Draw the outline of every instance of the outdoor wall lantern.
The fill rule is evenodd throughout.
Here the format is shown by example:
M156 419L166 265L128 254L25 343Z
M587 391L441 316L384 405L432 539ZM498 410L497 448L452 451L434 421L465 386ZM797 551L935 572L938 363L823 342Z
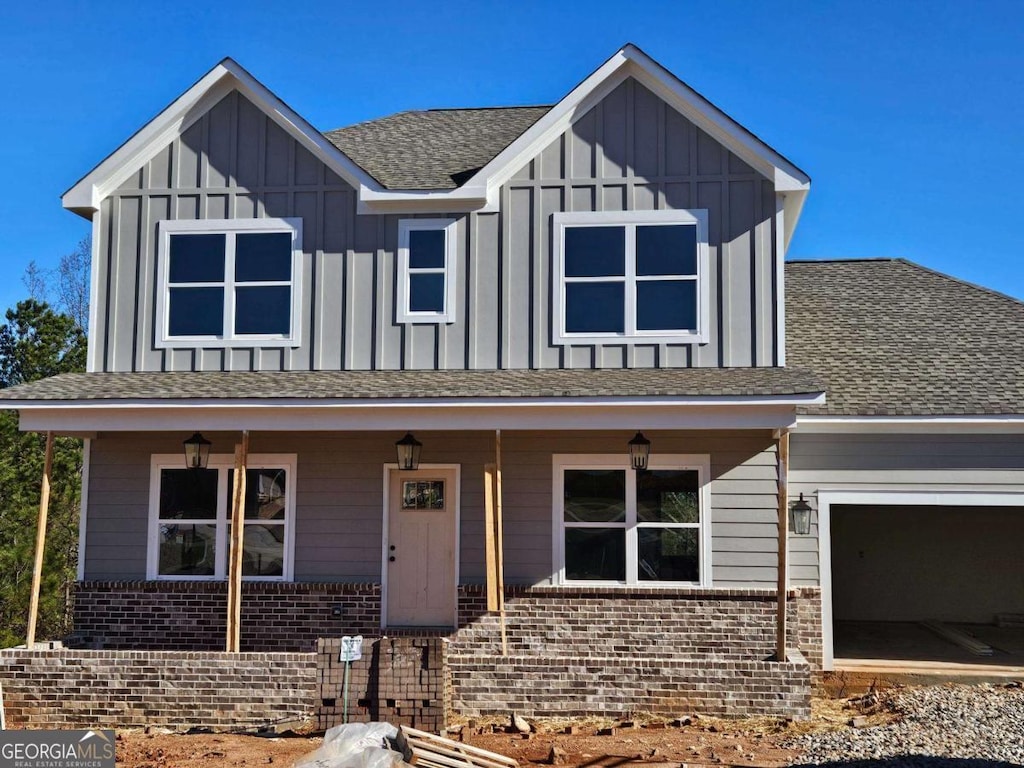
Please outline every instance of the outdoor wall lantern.
M412 434L407 432L406 435L395 443L397 452L398 464L399 469L404 470L417 470L419 463L422 444Z
M631 465L633 469L639 471L647 469L651 443L641 432L637 432L636 434L628 443L629 452Z
M197 432L183 442L186 466L188 469L206 469L209 457L211 442L205 439L200 433Z
M812 509L808 502L804 500L804 495L801 493L798 500L791 502L789 512L789 522L791 531L798 535L808 535L810 532L811 514Z

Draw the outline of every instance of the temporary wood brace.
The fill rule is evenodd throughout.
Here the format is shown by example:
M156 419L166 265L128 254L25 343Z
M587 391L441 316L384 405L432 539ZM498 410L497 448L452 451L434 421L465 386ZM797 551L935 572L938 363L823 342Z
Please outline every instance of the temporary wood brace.
M246 491L246 473L249 445L249 432L245 429L242 433L241 445L236 445L232 502L232 523L229 553L228 607L226 648L226 652L240 652L240 646L242 563L244 532L244 507Z
M496 547L495 512L494 506L496 466L492 462L484 466L485 511L485 555L487 606L488 612L498 612L500 608L498 584L498 555Z
M778 472L777 487L778 519L778 554L776 650L776 661L784 662L788 659L786 646L787 628L788 551L789 528L788 523L788 487L789 433L785 430L779 430L777 441L777 468Z
M405 762L423 768L518 768L518 761L505 756L402 725L392 746L403 755Z
M502 656L508 656L508 650L504 593L503 564L503 556L502 465L501 442L501 431L499 428L496 432L495 459L495 542L498 606L502 652Z
M977 656L992 656L994 652L992 647L955 628L938 621L920 622L921 626L931 631L947 640Z
M41 492L36 537L32 583L26 637L26 647L31 650L35 643L35 638L39 604L48 512L50 497L54 433L48 431L46 435L44 465L41 487Z

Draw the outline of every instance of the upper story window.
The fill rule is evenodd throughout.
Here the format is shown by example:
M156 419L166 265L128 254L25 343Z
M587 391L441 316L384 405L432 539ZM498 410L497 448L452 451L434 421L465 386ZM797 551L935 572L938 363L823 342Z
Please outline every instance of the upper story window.
M553 215L556 284L553 288L555 344L591 343L638 343L679 342L700 343L706 341L709 318L707 272L708 250L706 210L661 210L653 211L558 213Z
M160 223L160 247L157 310L157 346L206 346L210 345L295 346L299 344L301 219L246 219L225 220L164 221Z
M456 262L455 219L404 219L399 221L398 242L398 266L396 308L397 323L455 323L455 266Z

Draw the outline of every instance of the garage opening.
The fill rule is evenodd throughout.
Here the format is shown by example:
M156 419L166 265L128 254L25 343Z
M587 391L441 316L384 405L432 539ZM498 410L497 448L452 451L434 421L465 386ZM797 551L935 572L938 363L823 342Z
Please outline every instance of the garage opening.
M845 660L881 659L1024 667L1024 508L1004 506L958 506L835 504L831 505L832 610L834 653L837 667Z

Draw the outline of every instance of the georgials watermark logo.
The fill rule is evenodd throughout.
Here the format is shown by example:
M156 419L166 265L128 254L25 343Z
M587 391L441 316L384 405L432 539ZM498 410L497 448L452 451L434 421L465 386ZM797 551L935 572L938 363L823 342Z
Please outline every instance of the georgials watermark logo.
M42 731L18 731L6 730L0 732L0 768L115 768L115 747L114 732L110 730Z

